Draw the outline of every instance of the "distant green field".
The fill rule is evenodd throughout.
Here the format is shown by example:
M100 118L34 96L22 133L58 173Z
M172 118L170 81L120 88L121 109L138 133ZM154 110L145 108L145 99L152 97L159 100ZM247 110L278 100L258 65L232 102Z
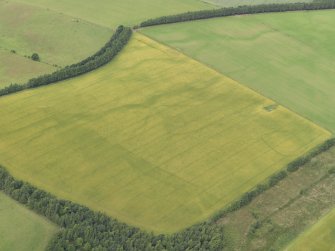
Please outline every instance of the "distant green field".
M55 234L58 228L43 218L33 213L28 209L20 205L0 192L0 251L44 251L51 237Z
M192 57L207 64L228 76L278 102L330 130L335 133L335 115L334 111L335 103L335 25L335 10L319 11L250 15L221 18L168 25L154 27L142 30L145 34L180 50Z
M309 229L307 230L292 243L286 250L289 251L295 251L299 250L310 251L335 251L335 209L327 215Z
M86 75L61 83L0 98L0 161L14 175L56 195L105 212L125 222L156 232L173 232L205 219L291 161L330 136L326 131L280 106L273 106L273 102L193 60L136 33L130 43L116 60L105 67Z
M113 34L112 29L105 28L76 18L27 4L0 0L0 88L8 83L23 82L33 77L56 70L52 65L65 66L77 62L92 54L102 47ZM37 63L24 56L30 56L35 52L40 55L42 63ZM10 53L14 49L16 53Z
M54 11L63 13L70 16L79 18L107 27L115 27L121 24L126 25L135 25L147 19L152 18L194 10L200 10L208 8L216 8L212 5L198 0L116 0L81 0L79 5L77 0L19 0L17 1L28 3L45 9L47 8Z
M226 7L233 7L241 5L248 5L267 4L277 3L279 4L283 3L308 2L312 2L312 0L204 0L204 2L207 2L216 5Z

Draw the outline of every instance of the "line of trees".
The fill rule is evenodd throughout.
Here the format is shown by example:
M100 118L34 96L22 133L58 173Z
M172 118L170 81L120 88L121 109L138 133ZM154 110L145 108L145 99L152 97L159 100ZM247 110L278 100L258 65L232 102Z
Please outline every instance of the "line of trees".
M139 25L134 27L135 28L151 26L166 24L196 20L237 15L252 14L272 12L282 12L304 10L310 10L335 9L335 0L321 0L308 3L297 3L275 4L265 4L249 6L242 6L226 8L207 10L188 12L180 14L160 17L148 20L143 22Z
M155 235L127 225L119 222L101 213L92 211L88 208L69 201L56 199L56 197L33 186L25 182L17 180L8 173L5 168L0 166L0 190L12 198L26 206L30 209L39 214L46 217L51 221L58 225L61 229L49 243L47 250L52 251L70 251L81 250L100 251L111 250L115 251L130 250L169 250L173 251L196 250L210 250L214 251L223 249L225 241L223 227L217 224L204 223L195 225L179 233L171 235Z
M46 74L29 80L26 84L12 84L0 90L0 96L6 95L26 89L33 88L54 83L71 78L81 75L96 69L106 64L112 60L122 49L128 42L131 36L132 32L131 28L119 26L116 31L108 42L98 52L76 64L71 65L64 68L56 71L50 74Z

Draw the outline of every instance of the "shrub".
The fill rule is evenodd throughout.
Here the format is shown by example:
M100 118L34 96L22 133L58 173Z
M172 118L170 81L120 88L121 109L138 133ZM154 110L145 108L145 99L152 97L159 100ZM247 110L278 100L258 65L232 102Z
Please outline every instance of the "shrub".
M32 60L35 61L40 61L40 58L38 54L37 53L33 53L31 57Z

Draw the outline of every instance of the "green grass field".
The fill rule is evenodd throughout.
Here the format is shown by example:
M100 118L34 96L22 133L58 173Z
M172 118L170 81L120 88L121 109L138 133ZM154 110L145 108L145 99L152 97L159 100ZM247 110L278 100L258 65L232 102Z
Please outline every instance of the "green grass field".
M335 251L335 209L334 209L317 223L307 230L300 235L286 250L289 251L303 250L306 251Z
M98 0L94 1L90 0L82 0L80 6L76 0L16 0L18 1L28 3L35 6L39 6L42 8L47 8L54 11L63 13L70 16L79 18L104 26L113 28L121 24L126 25L134 25L146 20L146 19L158 17L165 15L176 14L193 10L200 10L210 8L215 8L213 5L205 3L199 0L139 0L135 1L131 0Z
M0 126L0 161L16 177L27 181L62 198L71 200L105 212L122 221L156 232L174 232L205 219L291 161L330 136L326 131L280 106L270 109L273 102L195 61L139 34L135 34L130 43L116 60L95 72L55 85L31 90L0 98L0 116L3 121Z
M335 74L335 25L335 10L320 11L250 15L221 18L161 26L154 27L142 30L147 35L176 48L201 61L243 84L252 88L330 130L335 133L335 86L334 82Z
M308 2L312 2L312 0L204 0L204 2L207 2L216 5L224 7L233 7L241 5L249 5L268 4L276 3L280 4L283 3Z
M56 70L52 65L65 66L77 62L92 54L102 47L113 34L112 29L102 27L98 25L49 10L27 4L0 0L0 88L9 83L23 82L33 77ZM30 56L35 52L40 55L42 63L37 63L24 56ZM11 53L11 50L16 50L15 54Z
M0 192L0 250L5 251L44 251L51 237L55 234L58 228L43 218L33 213L28 209L20 205Z

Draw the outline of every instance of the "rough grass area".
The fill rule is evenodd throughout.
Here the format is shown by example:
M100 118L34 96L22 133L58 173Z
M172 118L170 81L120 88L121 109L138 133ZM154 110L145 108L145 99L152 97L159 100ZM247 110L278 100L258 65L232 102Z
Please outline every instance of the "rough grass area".
M285 3L306 2L312 2L312 0L204 0L204 2L207 2L216 5L224 7L233 7L243 5L250 5L267 4L271 4L276 3L280 4Z
M54 65L61 66L65 66L79 61L94 53L104 45L109 40L113 33L112 29L99 26L80 19L62 14L49 10L27 4L9 1L0 1L0 86L10 83L22 82L28 79L51 71L55 69ZM31 56L34 53L38 53L43 64L35 62L25 57ZM10 52L15 50L15 53Z
M334 250L335 244L335 209L327 215L305 232L285 250L290 251L301 250L310 251L316 250L321 251L330 251Z
M297 171L291 174L277 185L256 198L251 204L229 215L221 220L219 224L224 224L228 241L228 244L225 250L229 251L234 250L256 251L282 250L290 244L299 235L314 224L318 222L325 215L335 207L335 174L329 174L329 171L335 167L335 146L329 150L313 158L311 162L302 167ZM302 246L298 248L294 245L291 250L323 250L318 248L324 246L327 251L332 249L326 248L329 244L334 243L334 232L328 231L316 234L308 238L313 244L309 246ZM329 221L329 228L335 224ZM324 230L328 227L324 225Z
M11 83L18 83L25 82L29 79L46 73L53 72L56 68L49 65L38 62L33 62L32 60L10 52L9 51L0 49L0 89L7 86Z
M241 195L300 155L328 138L331 134L280 106L270 112L264 109L273 102L195 61L171 49L136 33L130 43L113 63L91 73L56 85L23 92L18 94L0 98L0 162L16 177L27 181L60 197L84 204L96 210L101 210L125 222L156 232L173 232L203 220Z
M221 18L154 27L142 30L147 35L174 47L203 62L245 85L250 87L330 130L335 131L335 86L334 82L335 74L335 25L335 10L319 11L250 15Z
M55 234L58 228L43 218L35 214L28 209L20 205L0 192L0 250L7 251L44 251L51 237Z
M195 10L201 10L214 7L213 5L205 3L199 0L118 0L98 0L94 1L90 0L82 0L79 5L77 0L18 0L18 1L41 7L45 9L49 9L54 11L63 13L70 16L80 18L103 26L116 28L115 27L121 24L126 25L135 25L147 19L158 17L165 15L178 14L184 12Z

